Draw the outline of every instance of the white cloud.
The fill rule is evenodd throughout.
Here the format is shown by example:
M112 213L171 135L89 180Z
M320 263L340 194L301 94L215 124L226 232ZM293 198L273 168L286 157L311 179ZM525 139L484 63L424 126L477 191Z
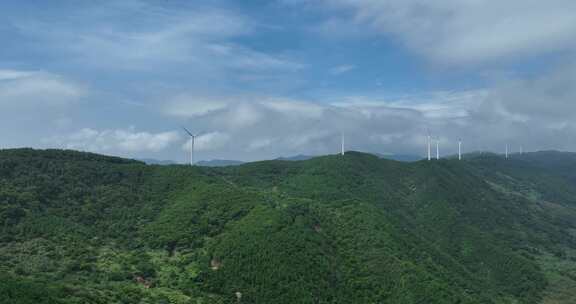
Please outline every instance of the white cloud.
M35 71L0 70L0 106L6 108L54 107L55 106L63 106L76 101L86 94L86 89L82 86L64 78L59 75L45 72Z
M330 69L330 73L333 75L340 75L348 72L353 70L357 68L357 66L348 64L344 65L342 65L336 66Z
M254 71L295 71L301 69L304 65L278 54L267 53L235 43L235 38L252 34L257 26L251 19L232 10L183 5L177 9L142 1L135 1L136 5L120 5L113 3L104 4L96 8L90 5L82 5L80 9L68 13L81 18L71 19L63 18L57 23L43 23L40 18L28 19L24 18L12 20L13 25L22 33L43 41L49 51L66 54L68 62L74 61L85 66L132 70L154 70L161 66L186 66L203 77L220 77L226 69L236 69ZM139 20L136 25L132 24L132 20Z
M469 115L469 111L474 109L487 99L490 93L488 90L473 90L459 92L441 91L429 92L421 94L402 96L396 98L386 99L382 99L362 96L348 97L343 101L332 103L333 106L349 108L353 108L369 115L378 114L378 109L385 109L390 113L395 113L395 115L411 115L410 113L416 112L428 119L452 119L465 117Z
M195 147L194 146L195 151L213 151L221 148L228 144L230 140L230 135L226 133L215 131L216 132L211 132L197 136L194 143ZM188 139L184 145L182 145L182 149L189 152L191 139Z
M255 159L281 155L300 154L319 154L332 153L338 149L340 131L346 134L349 149L376 152L385 152L423 154L423 139L427 129L440 138L443 152L449 153L460 136L465 138L466 151L490 148L496 150L505 143L523 142L527 150L530 142L535 147L553 148L552 144L561 142L559 136L566 136L567 132L576 131L576 124L571 122L574 94L555 89L551 91L555 86L568 89L568 83L553 85L555 77L547 77L527 83L515 80L501 81L508 84L490 89L463 91L438 91L392 98L384 98L376 96L351 96L329 103L317 103L304 100L293 100L278 98L263 98L250 104L243 102L231 103L224 109L206 114L206 121L217 122L212 127L227 127L227 140L237 139L234 146L224 145L211 150L222 157L248 159ZM546 105L538 100L557 98L554 102L556 110L546 109ZM564 74L561 79L571 79ZM566 149L566 145L555 147ZM225 123L233 118L237 120Z
M428 126L440 129L445 122L456 123L453 119L467 118L470 111L483 101L485 91L471 92L436 92L396 99L383 99L365 96L342 98L341 102L325 103L318 103L302 100L268 97L248 99L244 97L235 101L231 99L219 110L206 112L202 115L202 119L194 118L193 122L200 128L209 130L210 128L225 129L226 133L217 132L207 137L206 150L216 153L225 153L230 150L249 152L249 158L276 153L283 154L330 153L334 151L340 132L345 132L353 145L351 149L375 150L377 146L390 143L393 138L402 142L395 147L403 152L409 147L414 147L414 143L409 140L416 133L423 133ZM232 138L236 139L234 147L229 145ZM243 157L235 154L233 158ZM231 155L223 155L220 157L231 157Z
M306 1L312 3L323 3L326 7L340 9L351 15L353 20L358 23L366 24L379 31L397 38L415 51L437 62L452 64L473 63L482 63L503 58L512 59L518 56L536 54L553 51L573 50L576 44L573 38L576 34L576 19L573 12L576 11L576 2L569 0L558 0L550 2L535 0L484 1L470 0L442 0L432 1L410 0L325 0L318 2Z
M25 71L11 70L0 70L0 81L2 81L13 80L22 78L29 77L35 74L36 72Z
M369 135L369 139L377 144L384 144L386 145L393 144L396 142L402 141L402 140L405 135L406 134L391 133L393 134L373 134Z
M264 117L263 113L260 110L256 105L249 103L241 103L231 106L221 117L217 118L219 123L226 126L231 129L238 128L245 128L256 124L261 121Z
M145 9L136 9L132 7L119 11L118 14L137 15L146 20L137 27L123 27L121 22L110 24L104 24L101 16L88 10L85 17L93 23L86 27L74 28L52 28L52 34L51 39L59 40L64 39L73 39L76 43L67 43L61 45L64 49L82 57L83 61L89 64L112 65L119 67L145 69L158 63L167 63L200 62L207 51L208 43L246 34L251 31L251 26L248 20L237 14L222 10L209 10L205 9L176 11L161 9L155 6L144 3ZM25 27L26 31L35 33L37 24L32 23L30 27Z
M126 153L143 152L158 152L164 150L174 143L181 139L177 131L173 131L154 133L137 131L133 128L127 129L121 129L99 130L89 128L85 128L75 132L62 136L56 136L46 139L44 144L70 149L74 149L94 152L120 154L125 155Z
M230 101L222 97L212 97L196 96L185 94L181 94L172 98L163 105L163 112L168 115L180 117L192 117L203 116L212 112L226 108L229 102Z
M267 70L279 70L296 71L305 68L304 64L292 61L292 60L260 52L239 45L227 43L229 44L213 44L206 46L216 57L216 59L221 60L228 67L238 69L258 71Z
M190 118L196 118L205 116L209 116L218 112L224 116L219 122L232 127L239 127L252 125L258 122L260 118L270 111L287 116L296 116L314 118L320 118L324 111L325 107L321 105L287 98L268 97L230 96L197 96L186 94L180 94L163 103L161 110L164 114L177 117Z
M274 142L275 141L271 138L258 138L250 141L247 148L247 151L253 151L265 149L265 148L269 148Z
M268 109L269 109L287 116L293 116L311 118L319 118L324 114L325 107L321 105L309 102L304 102L296 100L279 98L269 98L264 100L259 103Z
M498 114L498 117L517 122L530 122L545 125L549 123L573 122L573 115L576 111L576 90L574 86L576 79L576 61L566 62L560 67L551 70L547 73L530 79L509 78L499 79L486 102L478 109L479 113L489 113Z
M373 39L379 35L373 33L373 31L367 31L364 25L348 18L342 17L331 17L331 18L323 21L319 24L309 29L310 32L321 35L324 38L340 40L359 39L365 39L369 38Z
M320 103L308 101L274 97L249 98L243 97L234 98L230 96L214 110L187 113L195 130L209 132L197 137L196 148L204 159L218 158L250 160L276 157L282 155L335 153L338 149L340 132L346 133L347 149L376 152L423 154L426 129L441 138L442 153L453 153L457 138L465 138L465 151L484 149L499 150L505 142L514 146L522 142L526 150L541 148L554 148L565 149L576 148L572 143L563 143L563 138L576 131L571 114L575 111L573 101L576 95L571 85L575 70L567 66L549 75L530 80L501 79L498 86L488 89L464 91L437 91L394 97L370 96L353 96L328 98ZM140 152L161 151L182 140L176 132L158 133L139 132L134 130L103 130L85 129L52 142L71 148L100 152L122 154ZM181 148L187 150L189 143L188 138ZM544 100L553 105L550 110Z
M306 149L313 146L317 143L322 142L326 138L333 135L330 130L313 130L306 132L302 132L298 134L292 134L284 140L285 144L293 149Z

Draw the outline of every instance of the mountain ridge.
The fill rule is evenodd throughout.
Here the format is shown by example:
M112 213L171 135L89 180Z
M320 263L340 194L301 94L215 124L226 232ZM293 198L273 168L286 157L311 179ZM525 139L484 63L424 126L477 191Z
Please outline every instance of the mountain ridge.
M235 292L241 292L243 300L255 303L367 303L383 301L398 303L512 303L537 303L554 300L569 304L574 297L569 291L575 284L566 271L573 266L576 210L574 173L566 169L576 165L572 154L554 154L563 160L549 161L550 154L531 153L507 160L498 155L482 155L458 160L403 162L381 159L374 155L351 151L343 155L322 156L298 162L275 160L255 162L230 167L146 166L141 162L111 158L77 152L12 150L0 152L0 256L7 262L1 266L13 285L0 284L0 293L12 293L31 284L45 288L57 299L59 292L74 287L75 292L54 303L94 302L169 301L177 303L236 303Z

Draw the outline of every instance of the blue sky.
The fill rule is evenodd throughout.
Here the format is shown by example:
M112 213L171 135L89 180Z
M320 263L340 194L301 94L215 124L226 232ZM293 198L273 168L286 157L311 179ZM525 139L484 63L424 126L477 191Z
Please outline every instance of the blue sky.
M0 115L0 147L68 148L129 157L185 160L186 139L179 126L185 126L204 134L198 138L198 159L222 158L252 160L297 154L324 154L337 152L340 132L347 134L350 149L372 152L423 154L426 129L440 139L443 153L453 153L458 138L464 138L466 150L502 150L506 143L529 150L550 149L576 150L576 143L568 139L576 130L572 117L576 110L575 69L576 3L567 0L543 1L529 0L492 1L462 0L354 0L197 1L3 1L0 5Z

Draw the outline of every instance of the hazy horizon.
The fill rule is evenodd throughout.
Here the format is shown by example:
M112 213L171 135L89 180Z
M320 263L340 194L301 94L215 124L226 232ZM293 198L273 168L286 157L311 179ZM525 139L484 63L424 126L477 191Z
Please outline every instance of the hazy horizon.
M11 148L0 148L0 151L5 150L32 149L39 151L44 150L53 150L74 151L79 152L94 153L106 156L119 157L141 161L151 164L156 164L156 162L169 162L169 164L188 165L190 161L189 156L189 152L186 152L182 160L174 159L165 159L149 157L132 157L106 153L72 149L50 148L16 147ZM321 154L313 154L281 155L277 157L246 160L215 158L209 158L196 160L195 164L224 161L228 161L244 163L282 159L287 159L301 157L313 158L327 156L339 156L341 152ZM375 152L356 150L346 150L346 153L350 152L370 154L381 158L395 160L395 157L411 157L420 158L417 160L399 160L402 162L408 162L426 160L427 155L411 154L394 154L392 153L386 154ZM522 151L509 151L510 160L519 155L538 153L556 152L559 153L576 153L576 152L551 149L550 150ZM474 151L462 152L463 159L466 159L466 156L482 154L491 154L505 157L505 152L487 151L478 150ZM447 153L439 155L441 159L451 159L459 157L456 151L455 153ZM432 154L432 161L436 159L435 149Z

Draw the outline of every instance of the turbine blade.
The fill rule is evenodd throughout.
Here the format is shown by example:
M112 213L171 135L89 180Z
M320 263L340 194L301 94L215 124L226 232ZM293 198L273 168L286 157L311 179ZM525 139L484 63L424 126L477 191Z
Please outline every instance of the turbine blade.
M194 136L189 130L184 127L182 127L187 134L192 137Z

